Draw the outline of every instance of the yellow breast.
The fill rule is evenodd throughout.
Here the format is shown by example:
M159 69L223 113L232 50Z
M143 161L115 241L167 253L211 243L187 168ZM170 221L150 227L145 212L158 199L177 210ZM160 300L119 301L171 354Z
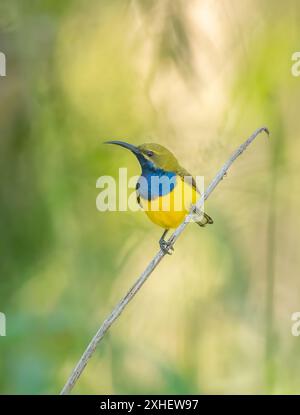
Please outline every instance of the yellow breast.
M192 204L195 204L200 195L192 186L182 180L181 177L177 176L175 187L171 192L167 194L149 201L149 200L140 197L140 203L143 209L151 221L165 229L176 228L184 219Z

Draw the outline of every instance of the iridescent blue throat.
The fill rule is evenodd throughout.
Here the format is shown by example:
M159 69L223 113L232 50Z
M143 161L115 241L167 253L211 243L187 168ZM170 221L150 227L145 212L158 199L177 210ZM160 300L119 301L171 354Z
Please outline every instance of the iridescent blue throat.
M141 176L138 181L137 187L137 191L140 196L144 199L152 200L169 193L173 190L176 184L176 173L168 171L155 167L153 163L149 161L144 159L143 161L139 160L142 167L142 172Z

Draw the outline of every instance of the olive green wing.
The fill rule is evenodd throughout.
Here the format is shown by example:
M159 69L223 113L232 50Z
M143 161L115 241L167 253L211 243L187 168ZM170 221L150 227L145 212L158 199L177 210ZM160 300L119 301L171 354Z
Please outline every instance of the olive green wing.
M200 192L198 188L197 187L196 182L194 178L187 170L180 166L177 171L176 173L184 180L189 184L200 194Z
M181 177L182 180L186 180L184 181L189 184L200 194L202 194L201 193L197 187L196 182L194 178L187 170L180 166L176 173L177 173L177 175ZM203 227L207 224L212 224L213 220L209 215L204 212L200 210L196 212L201 218L200 220L195 222L199 225Z

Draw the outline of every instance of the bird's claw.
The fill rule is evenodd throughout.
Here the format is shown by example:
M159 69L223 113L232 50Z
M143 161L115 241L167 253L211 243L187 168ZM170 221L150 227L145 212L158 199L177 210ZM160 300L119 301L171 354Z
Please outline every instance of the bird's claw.
M159 243L161 249L165 254L172 255L173 251L174 253L174 248L170 243L170 242L164 240L160 240Z

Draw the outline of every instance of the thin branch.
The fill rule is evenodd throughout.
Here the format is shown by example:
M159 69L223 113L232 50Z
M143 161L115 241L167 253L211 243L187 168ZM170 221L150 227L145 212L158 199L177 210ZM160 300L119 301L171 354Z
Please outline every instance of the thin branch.
M145 282L166 254L161 249L154 257L132 287L116 306L111 313L105 320L87 347L70 376L60 394L69 394L81 375L84 369L96 348L110 327L117 319L128 304L140 289ZM241 145L238 148L220 170L210 184L203 195L191 209L190 213L185 218L184 222L178 226L168 241L172 247L180 235L191 220L193 216L194 208L201 209L205 201L224 177L231 166L234 162L245 150L260 133L264 132L268 134L270 133L266 127L262 127L258 129Z

